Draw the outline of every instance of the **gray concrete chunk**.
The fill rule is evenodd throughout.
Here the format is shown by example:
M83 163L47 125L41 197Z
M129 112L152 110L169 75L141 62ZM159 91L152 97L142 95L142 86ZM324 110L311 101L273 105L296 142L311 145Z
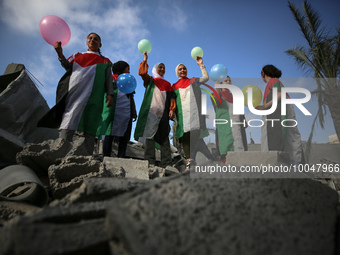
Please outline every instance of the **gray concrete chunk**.
M124 169L126 173L125 177L128 178L135 178L144 180L148 180L149 178L149 173L148 162L149 161L145 160L128 159L124 158L104 157L103 163L107 169L118 166L123 168Z
M108 208L106 225L110 236L110 246L113 254L219 254L326 254L333 255L335 238L336 208L338 198L335 191L315 181L307 179L190 179L187 173L155 182L149 186L121 196L113 200Z

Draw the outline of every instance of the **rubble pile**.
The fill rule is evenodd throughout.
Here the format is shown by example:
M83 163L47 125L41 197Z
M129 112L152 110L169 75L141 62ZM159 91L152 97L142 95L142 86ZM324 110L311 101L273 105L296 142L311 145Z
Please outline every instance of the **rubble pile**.
M19 254L127 254L283 254L318 254L331 255L340 253L340 215L339 198L340 182L334 176L322 180L314 178L250 178L246 175L235 178L216 178L206 175L195 175L191 172L184 172L185 161L179 154L173 154L173 165L166 168L150 165L143 158L143 147L138 143L129 143L127 151L128 158L102 157L100 150L100 140L93 155L88 155L81 134L71 143L55 137L55 132L36 130L29 132L20 132L28 121L31 128L39 118L30 119L30 113L36 111L30 110L27 119L12 125L5 121L0 124L0 255ZM253 145L248 152L229 153L227 161L235 167L268 163L275 165L286 164L287 156L278 152L260 152ZM338 164L339 144L332 148L324 147L312 158L318 163L321 159ZM16 80L8 86L15 86L18 81L28 78L20 68L11 79ZM0 95L0 107L12 108L11 103L1 104L6 85ZM198 152L198 164L203 164L207 160ZM113 145L113 156L118 146Z
M49 196L49 200L42 206L9 200L0 204L1 217L0 236L0 254L160 254L333 254L339 248L336 244L339 237L336 230L339 226L337 207L340 202L337 193L326 185L311 179L199 178L191 178L189 172L181 173L175 167L164 169L156 166L149 167L146 160L135 158L103 157L97 154L90 156L76 155L82 152L82 139L68 144L63 139L49 140L39 144L27 144L23 150L17 154L17 161L29 167L38 169L36 175L42 182Z

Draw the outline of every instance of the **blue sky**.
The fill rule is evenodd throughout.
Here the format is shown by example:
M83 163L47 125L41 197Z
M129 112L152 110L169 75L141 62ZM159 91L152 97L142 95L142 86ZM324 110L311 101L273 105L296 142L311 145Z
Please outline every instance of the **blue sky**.
M232 1L227 0L215 1L175 0L171 1L101 0L95 1L83 0L60 0L56 1L46 0L1 0L0 5L1 56L0 63L0 73L4 72L8 63L22 63L45 86L38 86L51 108L54 104L57 83L64 71L60 65L53 47L45 42L39 33L39 22L45 15L56 15L65 20L71 29L71 40L63 49L66 57L78 52L86 51L86 35L91 32L97 32L102 38L102 53L112 61L125 60L130 64L131 74L137 78L137 86L135 99L138 111L141 104L144 92L141 79L138 75L138 65L144 58L137 48L138 42L142 39L148 39L153 46L149 56L150 73L153 65L159 62L165 63L166 69L165 78L172 83L176 82L175 68L178 63L184 63L188 68L188 77L197 77L201 75L200 70L190 54L192 47L199 46L204 50L203 61L209 71L214 64L225 64L232 79L237 78L259 78L262 66L269 64L276 65L283 73L283 78L299 78L306 77L305 73L298 69L293 59L283 52L293 46L306 44L285 0L266 0L252 1L248 0ZM311 6L319 12L324 25L330 29L340 25L340 0L310 0ZM328 136L335 133L329 116L326 130L318 130L314 137L316 142L328 142ZM305 119L297 112L297 118L303 119L298 126L304 141L308 138L312 117ZM248 141L251 134L255 142L259 143L259 130L247 129ZM266 85L258 79L256 84L262 91ZM303 0L292 0L301 9Z

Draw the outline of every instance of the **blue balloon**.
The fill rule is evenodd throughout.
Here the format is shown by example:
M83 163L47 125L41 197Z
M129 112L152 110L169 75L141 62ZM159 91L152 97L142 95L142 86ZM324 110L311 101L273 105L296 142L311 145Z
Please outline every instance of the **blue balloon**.
M124 73L120 75L119 75L116 82L118 89L122 92L126 94L127 94L131 93L135 91L137 85L135 77L128 73Z
M213 66L210 71L210 75L209 77L214 81L218 81L223 82L221 81L225 80L228 75L228 69L222 64L217 64Z

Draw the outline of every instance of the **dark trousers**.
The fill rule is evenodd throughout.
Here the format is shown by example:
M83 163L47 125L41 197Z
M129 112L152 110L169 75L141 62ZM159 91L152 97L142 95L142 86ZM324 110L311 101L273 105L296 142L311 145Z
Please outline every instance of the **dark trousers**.
M166 138L164 142L160 144L161 158L161 166L162 168L166 168L166 166L172 166L172 162L170 144L169 138ZM145 145L144 158L144 159L149 161L149 164L151 164L155 165L156 160L155 151L155 141L152 139L146 139Z
M127 129L125 132L124 136L120 137L109 136L105 136L103 144L103 155L106 156L111 156L112 148L112 143L116 137L117 140L118 138L118 155L116 155L120 158L124 158L126 157L126 153L127 145L130 139L132 126L132 119L130 119Z

